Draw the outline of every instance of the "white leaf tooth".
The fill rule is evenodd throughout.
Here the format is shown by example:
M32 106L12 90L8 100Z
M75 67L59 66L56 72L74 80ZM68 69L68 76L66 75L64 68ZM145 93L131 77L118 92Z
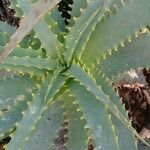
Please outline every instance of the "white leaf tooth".
M128 37L128 42L130 43L132 41L132 37L130 37L132 36Z
M81 15L85 9L81 8L80 9Z
M120 45L122 46L120 47L124 47L124 41L121 41Z

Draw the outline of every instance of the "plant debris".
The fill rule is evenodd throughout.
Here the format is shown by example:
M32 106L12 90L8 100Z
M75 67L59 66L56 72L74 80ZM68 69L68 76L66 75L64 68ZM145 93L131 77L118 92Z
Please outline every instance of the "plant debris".
M12 138L8 137L0 141L0 150L5 150L3 147L4 145L8 143L11 139Z
M121 97L122 101L125 105L125 109L126 109L128 113L129 119L131 119L132 125L140 135L144 138L150 138L150 69L146 70L147 69L143 69L143 74L145 77L146 82L147 80L147 85L137 82L129 83L119 82L119 83L115 85L120 97Z
M7 23L13 26L14 26L18 27L19 25L20 18L16 17L15 15L15 11L13 9L9 8L10 4L9 0L0 0L0 20L3 21L7 21Z

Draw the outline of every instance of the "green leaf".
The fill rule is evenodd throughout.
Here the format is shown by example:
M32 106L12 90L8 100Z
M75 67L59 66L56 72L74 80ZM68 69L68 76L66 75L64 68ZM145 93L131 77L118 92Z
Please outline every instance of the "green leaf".
M35 32L36 32L36 36L39 38L42 43L42 47L46 50L46 55L51 57L52 58L56 58L57 56L57 52L60 51L61 47L61 44L57 39L56 35L52 32L51 28L51 24L49 25L46 23L44 19L38 22L34 28ZM23 10L25 15L31 10L31 6L30 2L29 2L25 0L21 0L23 1L18 1L18 3L19 7ZM58 27L56 26L55 26L56 29ZM48 16L50 16L49 13ZM52 27L54 28L54 26Z
M86 125L86 121L81 118L83 115L81 111L80 112L79 107L77 104L73 104L76 102L74 98L75 97L68 96L71 94L68 92L61 97L61 98L63 101L63 107L65 116L68 123L67 129L68 131L66 137L67 135L67 140L65 144L68 150L83 150L87 149L88 145L87 143L88 141L87 132L85 128L84 128Z
M118 138L118 139L120 150L127 150L132 149L130 150L135 150L139 149L137 147L137 142L136 138L127 127L120 122L116 117L112 115L112 122L115 127L115 132Z
M62 43L64 43L64 38L63 36L67 33L65 33L66 31L64 21L62 17L61 16L60 12L59 12L57 7L55 7L51 12L51 13L46 15L44 18L45 23L49 24L47 25L52 27L51 28L51 29L53 32L54 33L57 35L58 40ZM59 26L63 26L64 27L59 27ZM65 29L60 29L63 28Z
M8 23L0 21L0 46L5 46L6 44L9 40L9 39L14 32L15 32L16 28L9 25Z
M61 73L61 68L58 68L54 74L52 75L48 74L48 77L45 79L44 80L42 85L39 89L37 93L33 96L33 100L32 102L27 105L29 105L29 109L25 112L22 114L24 114L23 118L19 124L17 125L17 129L13 136L12 140L11 141L7 146L8 150L10 147L12 150L16 150L16 149L21 147L24 142L28 139L28 137L30 134L34 129L36 124L41 117L42 114L45 109L47 109L47 102L51 103L57 93L60 91L62 85L63 86L65 82L66 81L58 80L58 81L55 79L59 79L60 71Z
M150 10L150 5L149 0L129 0L125 1L122 1L122 8L119 4L119 6L116 5L117 7L116 11L113 11L105 17L98 23L87 44L82 55L82 60L89 66L90 64L90 66L98 60L99 60L101 56L103 56L107 53L105 52L109 52L113 49L117 49L119 45L123 44L125 40L129 39L138 31L142 28L150 24L150 20L149 16Z
M98 65L94 68L101 69L103 73L104 73L109 77L111 77L128 70L132 69L145 68L150 66L150 58L149 60L150 52L150 34L148 31L147 33L141 34L137 38L133 38L132 42L126 42L124 47L120 48L119 49L116 53L116 51L113 51L111 55L107 55L107 59L102 60L99 65Z
M32 37L30 35L26 35L20 43L19 42L20 47L24 48L28 48L31 44L33 40L32 41Z
M36 58L40 56L45 58L45 54L43 50L42 49L36 50L36 51L31 48L23 49L25 48L16 47L12 53L9 55L12 56L23 57L28 56L34 58Z
M82 69L76 64L75 63L64 73L67 75L74 78L87 88L87 90L93 94L98 101L99 101L115 116L133 133L142 141L146 143L139 135L131 125L126 118L126 116L125 116L119 111L117 107L110 99L108 95L105 95L100 86L96 84L96 81L91 77Z
M129 129L124 125L113 115L112 114L111 119L113 124L115 128L114 128L116 135L118 138L119 146L121 150L123 149L128 150L126 149L130 149L134 150L137 149L137 145L135 137ZM121 113L124 114L125 117L128 118L126 111L125 113L125 108L122 107L125 105L121 104L121 101L118 95L116 95L116 93L114 89L113 89L111 84L110 86L110 80L109 82L107 78L106 80L106 77L101 73L97 73L95 70L94 74L95 80L96 78L96 83L99 85L101 85L102 89L105 94L109 96L110 100L116 105Z
M16 28L12 26L11 27L8 23L0 21L0 32L6 33L8 36L9 37L15 32Z
M32 67L40 69L45 69L50 70L52 71L56 69L57 65L57 61L53 59L48 58L50 57L44 58L39 57L35 58L32 58L27 56L25 57L19 57L16 56L12 57L7 57L0 65L0 67L2 63L2 65L5 64L9 64L13 65L20 66L28 67L32 69Z
M62 17L61 18L61 14L58 10L58 6L55 6L51 13L51 16L55 22L56 22L58 27L61 32L66 33L67 31L65 23Z
M79 83L72 81L73 82L69 82L68 85L70 90L73 94L76 99L76 102L79 104L80 108L80 109L83 113L84 117L87 121L87 129L88 127L91 131L91 137L94 141L95 142L94 147L96 149L100 149L104 150L111 149L115 150L119 149L116 136L110 119L109 120L109 116L107 108L102 105L99 100L96 99L96 98L91 92L87 91L85 87L80 85Z
M6 33L5 33L1 31L0 32L0 46L5 46L9 40L9 38Z
M55 6L56 6L59 1L60 0L50 0L44 1L46 0L42 0L36 3L37 4L32 5L32 8L21 23L19 27L13 35L10 40L8 44L6 45L5 50L1 56L0 55L0 60L2 60L8 56L13 50L16 46L18 42L19 43L32 29L41 19L43 16ZM33 21L30 21L31 20Z
M62 50L61 46L62 47L61 43L58 41L56 36L52 31L50 27L43 21L45 20L41 20L35 27L36 28L34 28L36 32L38 37L41 41L42 42L42 46L46 51L46 55L51 57L52 58L56 58L58 57L57 52L61 51L59 52L62 53L61 50Z
M27 109L27 102L32 100L32 98L33 97L29 96L37 90L37 88L36 84L41 83L34 77L30 78L30 77L26 75L22 76L18 76L17 74L9 73L2 71L1 73L1 77L3 74L3 78L0 79L0 121L0 139L4 138L15 126L15 123L19 121L22 117L22 116L21 112Z
M48 87L48 82L49 84L51 80L51 76L50 76L44 80L42 85L37 92L33 97L33 98L32 102L28 103L28 110L23 113L23 119L17 125L17 129L15 133L13 135L12 139L8 145L5 147L8 149L14 150L19 149L28 137L32 131L32 129L33 131L37 122L41 117L41 115L46 107L44 104L45 95L47 91Z
M75 19L78 18L80 16L82 12L81 11L81 10L86 8L87 6L87 0L79 0L81 1L77 0L73 0L73 4L69 6L72 8L72 9L69 14L71 15L71 19L68 20L69 24L69 26L73 26L75 23L74 17Z
M23 14L22 10L18 7L18 3L16 2L19 0L11 0L10 2L10 6L9 7L15 11L15 16L19 17L20 18L21 18Z
M16 123L20 121L23 117L22 112L26 110L27 110L28 106L27 103L31 101L32 100L32 96L26 96L23 101L18 102L16 101L15 101L13 106L10 106L12 107L8 109L7 112L2 112L4 113L0 114L0 127L1 125L0 132L1 132L0 137L1 140L9 136L16 128ZM7 109L2 109L5 110Z
M1 76L3 75L0 80L0 94L1 100L0 107L4 107L10 106L10 108L13 103L14 105L14 101L19 101L19 98L21 94L23 97L27 94L31 93L36 89L35 84L37 81L35 77L30 79L30 77L28 75L20 76L18 74L14 74L9 72L1 71ZM18 96L18 100L17 98Z
M23 57L28 56L34 58L39 56L44 57L45 57L45 53L42 49L36 50L31 49L33 48L29 48L25 49L27 48L22 48L19 46L17 46L10 55L11 56ZM0 46L0 52L3 52L4 48L5 47Z
M35 50L36 50L40 49L41 45L41 41L37 38L33 38L33 40L31 44L31 47Z
M46 94L46 99L45 103L49 103L53 100L54 100L55 95L59 94L63 88L63 87L68 79L69 78L61 74L61 69L63 68L58 68L54 73L53 77L50 84L48 88L48 92Z
M112 4L110 3L112 3L116 0L109 0L111 1L107 0L103 1L101 0L101 6L100 8L102 9L98 9L100 10L95 13L96 14L92 13L95 15L92 21L88 24L88 21L85 23L89 25L88 26L86 30L86 31L83 32L81 38L80 36L80 40L79 40L75 50L75 58L76 60L80 60L83 52L88 41L91 35L95 29L97 24L98 24L98 22L102 20L104 16L103 12L104 13L108 13L106 12L109 11L108 6ZM79 21L78 23L79 25L82 19L82 17L84 18L87 13L86 12L84 16L84 13L83 16L82 16L77 20Z
M32 68L21 66L17 66L10 64L6 64L0 63L0 69L4 69L8 71L11 71L19 73L24 74L26 73L31 75L31 76L35 75L33 76L41 76L39 77L44 76L45 76L46 71L42 69L43 70L39 69L32 67Z
M124 119L126 120L118 110L115 104L113 104L112 100L111 102L109 96L105 95L105 94L102 90L100 85L97 85L97 84L94 78L90 76L87 72L85 72L83 68L79 68L81 67L75 63L71 64L73 65L64 73L67 75L74 78L86 87L88 91L89 91L95 95L95 96L98 100L102 102L103 105L107 105L108 109L111 109L109 110L113 112L111 113L116 113L114 114L117 118L118 116L124 123Z
M59 12L58 8L59 2L52 10L50 13L45 16L45 20L47 24L51 26L52 31L57 35L59 40L61 41L62 39L64 40L62 36L68 32L66 28L66 25L64 20L62 16L61 17L61 12Z
M121 98L120 100L118 93L117 95L117 91L114 90L112 86L113 86L111 82L107 79L105 75L97 71L96 72L95 66L94 66L92 74L94 77L98 86L101 86L102 90L105 94L109 96L110 100L116 105L118 109L126 118L127 120L128 118L128 116L126 111L124 107L124 105L125 104L121 103Z
M102 0L96 0L89 2L89 3L88 7L84 10L83 15L81 15L78 19L78 20L75 25L71 29L68 35L67 37L66 35L66 48L67 50L65 54L64 58L67 63L68 67L69 66L72 60L73 54L74 56L75 51L78 46L79 46L81 50L81 48L83 45L84 39L85 41L87 37L92 31L94 25L95 27L95 21L97 24L97 16L101 10L104 3L104 1ZM86 35L85 37L84 35L85 33ZM83 35L83 39L82 38Z
M63 116L63 111L61 107L62 104L61 103L63 102L57 101L54 103L50 104L46 110L43 113L40 120L36 123L35 128L30 134L28 137L28 139L21 145L21 149L24 150L35 150L33 149L39 150L43 149L44 150L52 149L53 146L54 148L54 139L56 139L57 135L57 134L61 128L63 124L64 119Z

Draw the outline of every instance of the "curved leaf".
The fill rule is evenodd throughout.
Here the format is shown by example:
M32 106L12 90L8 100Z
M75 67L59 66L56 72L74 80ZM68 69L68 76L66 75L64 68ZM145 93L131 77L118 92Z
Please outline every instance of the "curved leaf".
M65 144L68 150L83 150L87 149L88 145L87 140L88 140L87 133L86 128L85 130L86 122L86 121L81 118L83 115L81 111L79 111L79 106L75 104L74 105L75 100L74 97L68 96L71 94L68 92L62 96L61 99L63 100L63 104L64 112L66 119L68 122L68 126L67 128L68 132L66 136L67 136L67 140Z
M92 137L95 143L94 146L94 148L99 150L102 149L102 150L111 149L115 150L119 149L118 145L117 138L113 129L113 127L111 121L110 121L108 112L107 108L102 105L101 105L100 101L97 100L95 96L88 91L87 91L85 87L81 86L79 83L75 82L69 82L68 84L69 88L75 97L76 99L76 101L79 105L81 110L84 114L85 118L87 121L87 128L88 128L92 131L91 134Z
M5 137L7 133L15 127L15 123L19 121L22 117L22 116L21 112L27 109L27 102L32 100L31 94L35 92L37 89L37 88L36 84L40 83L35 77L31 78L30 77L26 75L22 76L19 76L16 74L1 72L1 77L4 73L3 78L0 79L0 115L0 139L4 138L4 135Z
M64 119L63 116L63 111L61 107L62 104L61 103L63 102L57 101L56 102L49 105L46 110L45 110L41 116L41 119L36 123L35 128L30 134L25 142L21 145L21 149L24 150L35 150L33 149L39 150L43 149L44 150L52 150L54 146L54 141L57 136L57 134L61 128L63 124Z
M45 14L46 13L54 7L59 1L59 0L42 0L38 2L32 6L32 8L26 16L23 21L20 25L16 32L14 33L9 42L5 47L5 51L3 53L0 57L0 59L1 61L9 55L20 41L24 38L26 34L28 34L33 27L38 23ZM29 21L32 20L32 22Z
M0 21L0 32L6 33L8 36L8 37L12 37L10 36L15 32L16 28L12 26L11 27L8 23Z
M123 149L127 150L128 149L136 150L137 148L137 143L135 137L128 128L124 125L113 115L111 116L112 124L113 124L115 128L114 128L116 135L118 138L119 146L121 150ZM93 74L95 78L98 85L101 85L101 87L104 93L108 95L110 99L118 108L123 115L124 113L124 117L125 115L128 120L127 112L126 112L124 107L123 109L123 104L121 104L121 101L119 97L114 90L110 84L108 80L102 73L97 73L95 70L94 74Z
M17 125L17 129L13 136L11 141L10 142L6 147L8 149L14 150L19 149L28 137L32 130L34 130L35 126L37 122L41 117L41 115L43 112L46 106L44 104L45 95L47 91L48 85L47 83L50 83L51 77L48 77L48 78L44 80L43 84L37 92L33 98L32 102L29 103L28 106L29 107L28 110L23 113L23 119Z
M150 52L150 33L149 32L139 35L139 37L135 38L133 38L132 42L128 43L129 42L126 42L124 47L120 48L119 49L117 52L115 51L112 52L112 54L107 56L107 59L104 60L100 62L100 64L96 67L99 69L105 74L109 77L111 77L128 70L132 69L145 68L150 66L150 58L149 60Z
M96 81L90 77L87 73L76 64L72 64L72 65L69 69L68 71L67 69L66 75L67 75L74 78L87 88L87 90L93 94L96 98L99 101L106 107L107 107L108 110L119 120L134 134L142 141L147 144L139 135L131 125L130 123L124 114L121 113L118 109L116 105L112 102L108 96L109 95L105 95L100 86L97 86Z
M116 105L118 109L126 118L127 120L128 118L128 116L126 111L124 107L122 106L124 106L122 102L121 104L121 99L120 99L118 94L117 96L117 93L113 88L110 82L102 73L97 73L96 71L94 72L93 70L92 74L94 77L98 86L101 86L102 90L105 94L109 96L110 100ZM94 71L95 66L93 69Z
M26 73L31 75L31 76L35 75L33 76L41 76L39 77L44 76L45 76L46 73L45 70L41 69L43 70L39 69L32 67L32 68L21 66L17 66L10 64L2 64L1 62L0 67L0 69L5 69L7 71L11 71L19 73L24 74Z
M118 138L118 139L120 150L124 150L122 149L126 150L131 149L131 150L135 150L139 149L137 147L137 141L135 136L130 132L128 128L124 125L117 119L112 114L112 122L115 127L115 131L116 135Z
M2 63L2 65L5 64L9 64L17 66L21 66L28 67L31 69L32 69L32 67L40 69L45 69L50 70L52 71L56 69L58 62L56 60L52 59L48 58L50 57L44 58L39 57L35 58L32 58L27 56L25 57L19 57L13 56L15 57L9 57L4 60L0 65L0 67Z
M35 26L34 29L36 33L36 35L40 40L42 42L42 46L46 51L46 55L51 57L52 58L56 58L57 56L57 52L60 51L61 47L61 44L57 39L56 35L52 32L51 27L51 23L49 26L45 21L45 19L40 20ZM29 2L25 0L21 0L23 1L18 1L18 3L19 7L23 10L25 15L30 11L32 7L31 6L30 2ZM48 13L48 16L46 15L48 18L49 14ZM57 26L54 27L57 28Z
M93 23L95 20L97 24L97 15L100 11L101 10L104 3L104 1L102 0L95 0L90 2L89 3L88 7L84 10L84 14L79 17L77 22L76 23L73 28L72 27L69 33L66 37L66 48L67 50L65 54L64 53L64 58L67 63L68 67L69 66L73 58L73 56L75 52L76 48L79 42L80 44L85 41L80 40L86 31L89 35L92 32L91 27L91 23L93 29ZM87 38L86 36L83 38ZM96 17L96 21L95 19Z
M71 19L68 20L69 24L69 26L73 26L75 22L74 18L78 18L81 14L82 13L81 10L86 8L87 4L87 0L79 0L81 1L77 0L73 0L73 4L70 6L72 10L71 10L69 14L71 15Z
M42 114L45 109L47 109L47 106L48 102L51 103L55 96L60 90L62 85L64 85L65 81L64 79L62 82L61 77L58 81L55 79L59 79L60 75L60 68L58 68L54 74L51 76L49 73L47 78L45 78L42 85L37 92L33 97L33 101L32 102L27 105L29 105L29 109L25 112L22 114L24 114L23 118L19 124L17 125L17 129L13 136L13 137L10 143L6 146L9 150L10 147L12 150L16 150L16 149L21 147L24 142L27 141L28 137L30 134L35 128L36 124L41 117Z
M142 28L150 24L150 20L149 16L150 10L150 5L149 0L127 0L123 1L119 0L117 1L124 2L121 7L116 5L116 11L111 11L111 13L105 17L98 23L96 28L95 29L86 45L86 46L82 55L82 59L88 66L91 65L99 60L101 56L105 56L106 52L111 52L113 48L114 49L117 49L119 45L123 45L124 41L131 38L134 34Z

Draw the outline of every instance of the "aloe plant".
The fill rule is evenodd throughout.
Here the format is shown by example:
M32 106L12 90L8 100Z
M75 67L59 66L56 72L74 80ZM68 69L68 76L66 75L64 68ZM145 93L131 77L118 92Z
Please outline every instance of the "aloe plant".
M71 19L66 21L70 24L66 26L57 5L61 1L57 0L30 0L12 0L10 6L16 11L16 15L22 19L18 29L11 27L6 23L0 22L0 49L3 53L0 58L0 68L5 70L0 78L0 139L10 136L11 140L4 148L12 150L26 149L31 150L38 149L51 150L55 149L55 140L58 136L59 131L63 128L65 123L68 131L66 134L67 140L64 146L69 150L81 150L88 149L91 144L95 150L106 150L110 149L115 150L133 150L137 149L137 138L146 143L138 134L132 126L123 105L111 84L114 77L128 70L149 67L150 63L150 32L149 30L150 20L149 16L150 12L150 5L149 0L73 0L73 4L69 6L73 9L70 13Z

